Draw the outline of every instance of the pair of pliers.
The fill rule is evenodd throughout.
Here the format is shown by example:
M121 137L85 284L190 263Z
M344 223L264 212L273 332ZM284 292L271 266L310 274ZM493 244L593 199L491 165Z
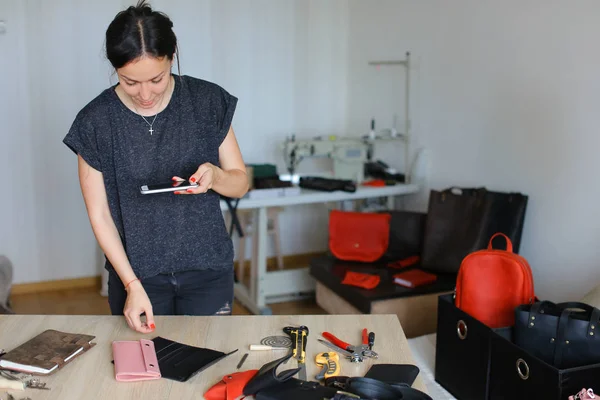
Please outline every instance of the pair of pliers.
M352 345L341 340L329 332L323 332L322 336L330 342L318 338L319 342L343 354L353 362L362 362L365 357L378 358L378 354L372 350L375 336L374 332L369 333L365 327L362 331L362 344L357 346Z

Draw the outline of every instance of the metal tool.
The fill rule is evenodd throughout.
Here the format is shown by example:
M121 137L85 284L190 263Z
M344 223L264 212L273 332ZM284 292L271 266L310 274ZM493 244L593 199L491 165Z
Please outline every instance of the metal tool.
M248 353L245 353L240 361L237 366L237 369L240 369L243 364L248 356Z
M283 328L283 331L291 337L292 341L292 355L297 361L298 367L300 367L299 375L300 379L306 381L306 374L305 355L307 338L309 333L309 329L305 326L295 327L288 327Z
M11 374L6 371L0 370L0 388L16 390L23 390L27 388L46 390L50 390L50 388L46 387L46 383L41 382L39 378L35 378L31 377L30 379L20 378Z
M284 336L269 336L261 340L260 345L255 344L251 344L249 348L254 351L272 350L289 349L292 347L292 341L290 337Z
M292 342L290 337L286 336L270 336L263 338L260 342L261 345L265 345L270 346L274 348L291 348L292 346Z
M46 390L50 390L50 388L46 387L46 383L39 381L41 380L37 378L33 378L26 381L25 382L26 387L28 388Z
M373 332L367 333L367 329L365 327L362 332L362 344L357 346L352 345L341 340L329 332L325 332L321 335L330 342L318 338L319 342L339 352L344 355L353 362L362 362L365 357L378 358L378 354L372 350L374 343L375 335Z
M315 360L316 364L322 368L321 371L314 377L317 381L328 378L334 376L338 376L340 373L339 355L335 352L324 352L316 355Z

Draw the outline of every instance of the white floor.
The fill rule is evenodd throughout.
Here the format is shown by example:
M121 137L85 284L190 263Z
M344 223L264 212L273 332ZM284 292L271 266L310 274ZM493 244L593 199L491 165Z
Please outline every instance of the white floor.
M436 333L408 339L409 346L415 360L416 364L420 369L420 376L427 387L430 397L434 400L457 400L441 386L435 381L435 357Z

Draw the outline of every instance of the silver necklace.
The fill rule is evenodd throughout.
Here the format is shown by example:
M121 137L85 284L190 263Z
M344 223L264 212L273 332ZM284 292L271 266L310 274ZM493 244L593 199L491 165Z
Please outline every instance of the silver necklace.
M144 116L140 114L135 105L135 102L132 101L133 106L137 114L141 116L145 122L149 125L149 132L152 137L153 131L154 133L153 126L153 125L159 113L159 112L156 113L152 121L152 123L148 122ZM162 108L162 104L164 99L164 93L163 95L159 106L159 110L161 106ZM170 87L170 83L169 81L169 85Z
M153 124L156 119L156 118L158 115L158 113L155 115L152 121L152 123L149 123L143 115L139 114L139 111L138 113L144 120L149 126L149 132L151 135L152 136L154 130L153 129ZM137 109L136 110L137 112Z

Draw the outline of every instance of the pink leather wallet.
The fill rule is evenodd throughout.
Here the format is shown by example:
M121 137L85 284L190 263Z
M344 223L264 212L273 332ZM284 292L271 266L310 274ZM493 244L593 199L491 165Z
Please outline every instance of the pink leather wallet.
M144 339L137 341L114 341L112 344L116 380L124 382L133 381L152 380L161 378L161 375L153 341Z

